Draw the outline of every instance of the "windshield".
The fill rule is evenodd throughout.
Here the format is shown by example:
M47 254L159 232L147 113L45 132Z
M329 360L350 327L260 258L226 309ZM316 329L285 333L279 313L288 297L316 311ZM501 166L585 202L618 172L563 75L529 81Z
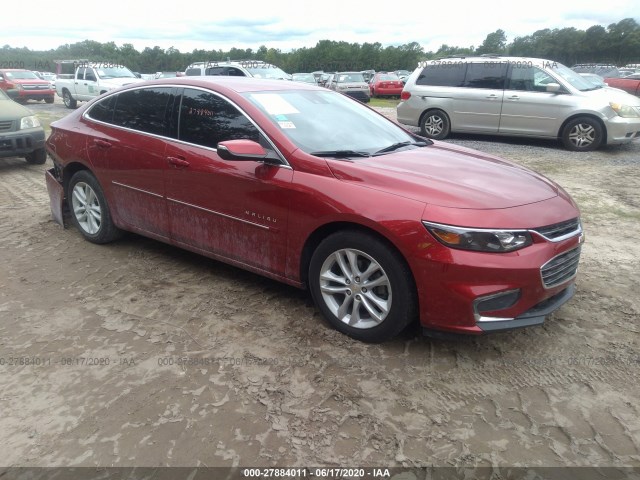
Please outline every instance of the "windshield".
M36 74L30 71L12 71L10 72L5 72L5 74L8 78L13 79L27 79L31 80L32 79L39 80L39 79Z
M390 121L356 101L332 91L300 90L290 91L245 93L244 96L264 112L276 127L304 152L351 151L372 154L390 146L403 142L414 143L417 139Z
M292 74L294 75L292 77L293 81L303 82L316 84L315 78L312 74L308 74L301 73L297 74Z
M593 90L600 87L596 86L591 82L574 71L563 65L558 63L554 63L549 69L556 74L568 83L574 88L583 91Z
M97 68L96 71L99 77L103 79L118 78L136 78L134 74L126 67L110 67L108 68Z
M270 68L262 68L262 66L258 66L257 68L246 68L251 74L254 78L271 79L287 79L289 75L279 68L278 67L270 66Z
M377 80L380 81L398 81L399 79L399 77L397 75L393 74L382 74L378 76L377 75Z
M343 74L338 74L338 75L337 79L338 83L357 82L365 82L363 74L359 73L345 73Z

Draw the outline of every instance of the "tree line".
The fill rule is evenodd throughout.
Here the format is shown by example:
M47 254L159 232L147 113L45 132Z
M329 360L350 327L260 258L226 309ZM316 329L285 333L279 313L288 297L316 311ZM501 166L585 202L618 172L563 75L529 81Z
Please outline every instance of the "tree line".
M313 47L305 47L285 52L262 45L257 50L233 48L229 51L196 49L189 53L173 48L163 49L157 46L138 51L129 42L119 46L112 42L103 43L90 40L64 45L45 51L39 51L5 45L0 49L0 68L20 68L55 72L55 60L77 59L122 64L137 72L150 73L161 71L184 71L189 64L198 61L259 60L276 65L290 73L298 72L373 69L378 71L404 69L413 70L419 62L455 55L469 55L492 54L543 58L569 65L592 62L617 64L640 63L640 25L632 18L627 18L606 27L595 25L585 30L570 28L539 30L530 35L515 38L508 44L504 30L499 29L489 34L480 46L458 47L444 44L436 51L426 51L416 42L395 46L384 46L379 42L363 44L329 40L321 40Z

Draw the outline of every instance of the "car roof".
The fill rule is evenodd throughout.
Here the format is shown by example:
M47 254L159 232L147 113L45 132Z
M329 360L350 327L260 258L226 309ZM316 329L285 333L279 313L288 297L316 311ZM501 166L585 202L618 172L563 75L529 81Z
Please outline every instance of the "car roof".
M216 90L229 90L240 93L260 91L307 90L313 90L326 91L326 90L309 84L295 83L285 80L272 80L247 77L205 76L193 76L189 77L179 77L145 81L145 82L128 85L127 87L134 88L146 85L162 85L166 84L170 85L193 86L207 88L212 88Z

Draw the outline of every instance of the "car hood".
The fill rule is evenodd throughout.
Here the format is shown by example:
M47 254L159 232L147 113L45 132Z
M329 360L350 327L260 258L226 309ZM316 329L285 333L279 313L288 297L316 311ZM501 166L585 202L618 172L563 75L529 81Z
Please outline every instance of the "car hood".
M352 161L328 159L328 164L336 178L423 202L427 204L453 208L476 209L495 209L508 208L542 201L558 196L558 188L553 182L534 172L496 157L468 149L434 141L435 145L366 158L358 158Z
M368 84L361 82L340 82L342 83L338 83L338 88L342 87L343 88L356 88L361 89L368 88Z
M592 91L580 92L585 96L607 102L614 102L632 106L640 106L640 98L621 89L612 87L606 87Z
M18 119L27 116L33 115L33 113L26 108L15 102L11 100L0 99L0 121L6 121Z

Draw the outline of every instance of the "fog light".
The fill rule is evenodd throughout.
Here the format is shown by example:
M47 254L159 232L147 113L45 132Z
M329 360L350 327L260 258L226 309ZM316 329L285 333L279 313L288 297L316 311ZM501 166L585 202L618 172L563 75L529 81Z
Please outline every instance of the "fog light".
M501 321L511 320L514 318L508 317L492 317L483 315L488 312L494 312L509 308L515 305L520 298L521 289L515 289L477 298L473 303L474 315L476 322Z

